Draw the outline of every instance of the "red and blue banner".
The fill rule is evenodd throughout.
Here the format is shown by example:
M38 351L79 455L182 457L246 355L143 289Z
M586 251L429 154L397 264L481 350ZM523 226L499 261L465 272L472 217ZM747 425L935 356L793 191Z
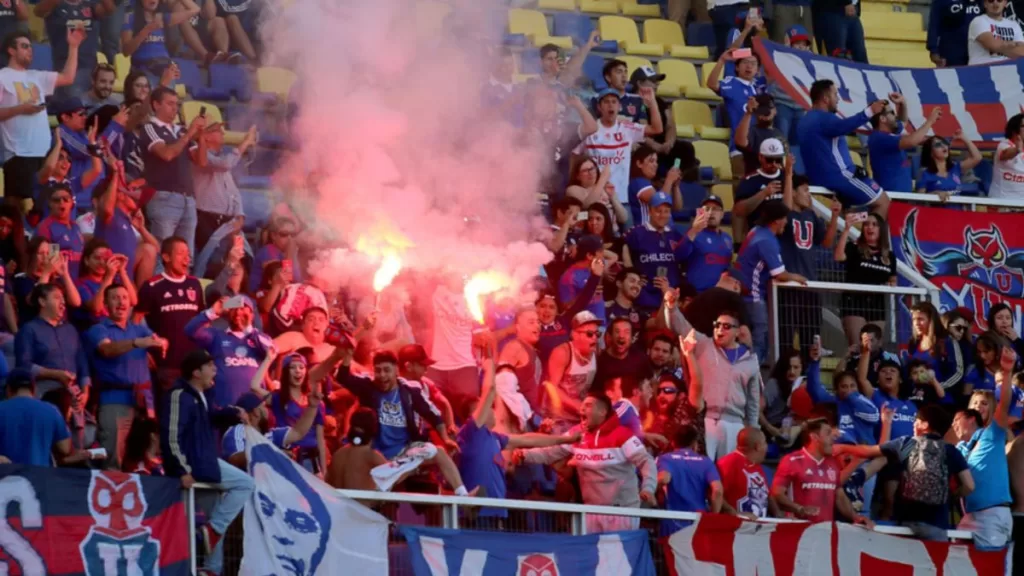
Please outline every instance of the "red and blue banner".
M93 576L184 576L190 573L188 534L180 484L177 480L104 471L0 465L0 509L4 514L0 528L0 574L33 576L74 575Z
M989 309L996 304L1005 302L1012 308L1016 330L1021 330L1021 313L1024 302L1024 231L1019 214L962 211L913 205L901 202L892 202L889 211L889 222L894 251L900 260L912 266L939 288L941 313L961 306L974 312L974 330L978 332L989 329L986 320Z
M814 80L830 79L836 82L840 93L839 116L849 117L861 112L874 101L887 98L891 92L900 92L906 101L910 127L922 126L933 108L940 107L944 114L934 128L935 133L949 135L958 130L981 147L994 147L1003 136L1007 118L1024 111L1024 58L1001 63L951 68L896 68L863 64L841 59L834 59L755 38L755 49L770 80L782 87L797 103L808 109L811 105L809 91Z

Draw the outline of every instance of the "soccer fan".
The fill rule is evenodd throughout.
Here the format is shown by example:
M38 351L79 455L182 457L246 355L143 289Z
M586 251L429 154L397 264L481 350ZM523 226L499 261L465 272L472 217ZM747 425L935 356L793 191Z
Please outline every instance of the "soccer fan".
M908 117L906 104L903 95L897 92L889 93L889 102L895 106L895 110L887 104L882 111L870 118L872 131L868 138L868 156L871 163L872 172L882 189L903 192L913 191L913 176L911 172L911 163L906 150L914 149L928 139L928 134L934 125L941 117L942 112L940 107L934 107L925 121L912 133L904 134L904 125Z
M603 381L603 391L608 397L612 404L612 408L618 417L622 425L629 429L639 438L647 440L640 417L638 407L642 405L642 397L641 382L635 377L631 375L625 375ZM661 440L660 444L664 445L668 442L664 437L658 436Z
M32 291L37 285L52 284L62 290L67 301L73 308L81 305L80 296L67 269L68 261L59 255L56 251L57 246L52 245L43 238L35 237L29 243L28 248L30 255L27 271L16 274L11 283L10 292L15 300L18 322L23 324L36 316L38 309L32 297Z
M667 330L659 330L647 333L647 355L649 362L650 380L656 382L660 381L662 376L669 375L681 383L683 378L682 371L674 362L673 355L677 342Z
M755 172L760 168L764 170L764 161L759 159L759 154L764 155L762 147L764 142L772 138L782 143L787 142L788 135L775 127L773 123L777 114L774 96L766 93L762 93L748 98L744 114L736 129L735 140L736 148L743 154L744 168L743 174L749 175Z
M116 70L113 65L106 63L98 63L91 71L91 85L88 91L81 95L82 102L86 107L87 111L90 115L103 106L120 106L124 101L123 94L113 93L116 77Z
M334 361L323 362L311 368L305 356L298 353L293 353L283 357L280 386L278 390L272 394L270 405L276 423L283 425L295 425L303 415L304 407L312 401L308 398L334 367ZM295 458L299 464L309 471L322 477L327 468L328 451L324 433L326 413L322 406L312 428L307 433L294 442ZM250 383L251 390L259 394L262 381L257 371ZM267 361L273 354L271 350L261 364L270 364L272 360Z
M938 311L930 302L922 301L911 306L912 335L907 347L907 354L910 359L923 361L929 370L927 380L914 382L919 386L915 392L915 397L922 401L929 402L940 400L944 404L953 404L957 402L963 387L964 363L960 345L949 336L942 324ZM920 388L920 384L927 384L933 381L937 381L943 392L939 393L938 389Z
M296 239L298 228L294 220L287 218L273 218L269 226L269 242L262 247L255 255L250 275L249 290L255 292L261 285L265 267L272 262L282 262L286 277L290 271L291 279L289 283L301 283L303 279L302 269L299 265L298 254L298 243ZM241 207L239 203L238 210L241 215Z
M1007 339L1018 356L1018 368L1020 368L1021 357L1024 357L1024 341L1017 332L1014 326L1015 321L1014 317L1015 315L1009 304L1001 302L990 307L986 317L987 326L989 330L993 331Z
M242 422L226 430L221 443L221 454L233 465L243 470L247 470L246 445L246 427L252 427L274 445L283 450L288 450L311 431L315 421L321 412L323 398L318 392L312 391L308 397L308 402L302 410L300 417L290 425L273 425L267 407L268 397L262 397L254 392L244 393L237 401L235 406L243 411Z
M429 356L423 346L418 344L407 344L397 351L399 366L399 376L405 379L409 385L414 386L418 384L423 388L427 398L438 408L450 436L454 436L457 432L454 410L450 403L438 386L425 375L428 368L436 362ZM421 428L423 433L429 433L421 421ZM525 321L526 332L529 332L529 321ZM540 367L538 364L537 369L539 374ZM358 343L357 334L354 338ZM330 384L329 380L324 382Z
M964 138L961 130L957 130L949 140L937 135L927 138L921 148L921 171L918 176L916 184L917 193L932 193L937 194L944 200L961 192L963 175L981 163L983 159L982 154L973 141ZM950 141L961 141L966 148L968 156L961 161L953 161L950 152Z
M870 350L872 336L864 333L858 361L854 365L856 370L858 387L862 395L872 401L880 412L886 406L893 412L893 417L889 439L894 440L913 434L912 424L918 411L916 404L901 395L901 367L898 361L884 357L875 364L875 380L870 375L872 362L869 350Z
M882 381L882 364L894 366L901 371L899 356L882 348L882 329L876 324L866 324L860 330L860 345L851 349L849 356L841 360L836 368L840 373L850 367L858 366L865 355L864 344L868 344L867 360L868 364L866 380L874 385ZM894 431L893 438L897 437Z
M354 350L349 346L340 346L328 362L334 363L341 359L334 378L338 383L356 396L362 406L375 410L379 417L379 431L373 440L374 448L380 451L386 459L393 459L409 446L424 440L415 417L421 418L434 429L447 449L458 452L458 444L449 437L440 413L424 394L422 386L411 386L403 379L398 376L398 357L392 352L377 352L373 358L374 378L369 378L352 374L351 367Z
M703 382L702 404L707 406L704 420L706 431L706 453L714 461L735 449L736 436L744 426L757 427L759 420L761 385L758 361L748 346L740 343L738 338L741 326L738 312L720 308L715 311L717 315L713 325L713 336L709 337L693 328L687 318L673 305L671 311L671 325L675 334L687 334L686 339L695 341L693 356L701 371ZM694 405L698 413L701 407Z
M631 322L626 318L620 318L610 322L605 335L606 347L598 356L597 363L596 381L603 383L615 378L626 376L632 376L642 379L647 377L649 370L649 360L640 346L635 345L634 335Z
M889 199L879 185L853 164L846 140L846 135L855 131L884 109L886 101L880 100L871 103L863 112L841 119L837 114L839 101L838 88L833 80L823 79L813 82L810 92L812 107L796 128L804 166L811 185L824 187L832 190L845 207L858 206L868 206L884 218L888 210Z
M724 489L717 469L714 462L706 456L697 452L698 431L695 427L687 425L680 428L673 441L674 451L657 457L658 485L665 487L665 508L670 511L687 512L710 512L716 514L722 510ZM663 520L661 524L661 536L668 536L690 525L691 521Z
M251 127L242 141L237 146L224 151L224 123L216 123L206 127L189 150L189 157L192 163L193 187L195 191L197 221L195 239L196 250L202 250L215 231L226 223L243 215L241 196L232 172L248 149L255 145L257 137L255 126ZM250 289L260 284L250 279ZM262 266L254 269L262 273Z
M34 14L44 20L47 33L52 45L52 70L58 70L65 66L71 55L72 49L70 39L66 39L66 31L77 27L83 31L84 36L77 51L77 71L70 89L60 91L66 96L77 96L88 89L90 75L97 63L97 53L99 49L99 20L116 11L114 0L95 0L83 2L60 0L43 0L34 5Z
M757 362L763 363L767 362L769 324L767 302L770 282L794 282L805 285L807 281L802 275L787 271L782 259L781 248L777 237L784 231L788 223L789 209L781 202L772 202L764 206L757 225L747 235L742 244L735 262L729 273L741 283L746 309L752 322L750 326L754 345L753 350Z
M816 343L811 346L810 357L806 379L807 390L815 404L833 403L837 406L839 435L836 440L841 443L869 445L876 444L875 430L880 420L879 408L858 391L858 378L854 372L845 372L834 375L836 395L826 392L821 382L820 367L821 346Z
M552 234L546 241L546 246L554 255L552 261L545 265L546 274L550 278L561 278L562 273L569 264L578 237L576 229L578 223L577 218L583 207L582 201L569 195L555 202L552 208L552 223L550 227Z
M926 44L932 62L938 67L952 67L968 65L968 33L971 22L983 12L983 5L975 0L943 0L930 3Z
M540 406L541 389L544 365L536 348L541 337L542 326L537 310L533 308L523 308L516 312L515 323L515 338L503 347L498 358L499 364L510 366L515 374L518 390L526 399L533 411L537 411Z
M737 61L734 55L735 51L731 49L723 52L705 81L706 86L722 97L730 131L729 147L733 174L745 174L745 168L742 154L736 147L735 136L742 121L751 122L750 116L744 116L749 99L763 91L763 80L758 79L759 59L753 53ZM735 61L735 76L729 76L720 79L725 63ZM746 28L749 34L749 23Z
M605 316L607 321L611 322L619 318L627 318L630 322L636 335L641 334L647 322L648 314L637 309L634 303L639 296L643 286L643 281L639 271L635 268L625 267L620 269L615 278L616 291L614 299L605 302Z
M216 381L210 396L214 407L230 406L243 394L251 389L251 382L261 363L272 348L273 342L269 336L254 329L252 323L254 305L247 296L241 295L226 299L219 300L204 312L193 317L184 328L184 333L196 346L207 351L215 360L217 367ZM228 317L228 329L216 329L211 324L223 315Z
M431 311L433 323L433 339L430 348L435 364L429 367L426 374L444 393L453 406L461 406L469 398L478 398L480 389L479 370L474 351L474 343L483 343L492 335L477 323L470 313L462 289L462 284L458 279L450 278L438 285L431 298ZM387 451L383 451L386 457L391 458Z
M690 228L683 236L676 250L675 258L684 268L687 282L699 293L715 286L721 276L731 264L733 255L732 237L720 228L724 213L724 205L722 199L714 195L709 195L702 202Z
M1009 118L1004 131L1004 140L1000 141L995 152L993 176L989 191L989 197L994 198L1021 201L1024 197L1024 139L1024 113L1019 113ZM1024 51L1024 43L1020 47Z
M970 390L983 390L996 391L996 377L1000 371L999 362L999 356L1002 348L1011 345L1004 337L992 331L987 331L978 336L975 346L975 362L965 363L968 367L964 378L965 392L970 385Z
M903 437L875 446L836 445L833 450L836 455L847 454L860 458L872 458L885 457L899 468L899 490L895 500L895 519L899 524L910 528L919 539L943 542L948 542L950 487L955 479L958 485L955 496L969 498L976 485L964 456L953 446L944 442L942 431L948 427L948 417L939 406L930 405L922 407L913 420L913 435Z
M89 349L92 369L99 395L97 414L97 441L107 452L107 464L109 468L120 469L130 428L137 412L151 418L156 417L148 364L147 351L152 350L162 355L167 351L168 341L156 335L147 326L132 321L130 296L127 287L110 284L103 291L104 307L110 315L102 319L85 333L84 340Z
M66 60L60 73L27 69L32 65L33 51L30 35L27 31L18 30L5 37L3 47L8 59L7 66L0 70L0 137L2 141L5 202L10 205L20 206L21 201L32 196L32 183L50 146L50 135L44 99L54 94L55 88L72 85L76 78L79 48L86 36L85 30L78 26L69 28L58 36L66 38L68 50Z
M659 113L657 107L652 106L642 95L628 93L626 89L629 76L627 63L614 58L606 60L602 70L602 75L607 85L606 89L601 91L592 101L592 108L597 112L599 116L603 116L602 103L605 94L613 94L618 97L618 107L615 115L621 120L639 123L647 119L652 124L654 115Z
M1007 5L1007 0L986 0L983 7L985 13L972 19L967 30L967 45L968 65L986 64L1024 56L1024 34L1019 23L1014 18L1003 16Z
M50 198L57 190L64 189L71 194L69 217L73 220L78 211L86 212L92 207L92 188L104 171L102 160L98 156L84 157L65 146L65 139L62 135L63 129L55 130L54 143L35 178L34 205L29 215L31 219L38 215L47 216L53 208ZM80 145L83 149L96 143L96 134L91 131L82 135L80 141L72 134L68 139L76 146ZM76 120L84 126L85 120L83 115L75 115Z
M897 258L891 248L887 222L877 213L869 213L861 226L861 235L854 244L847 242L858 212L847 212L846 223L835 245L833 252L834 261L845 263L845 279L847 283L881 286L895 286L897 282ZM852 348L857 344L858 335L865 323L872 323L881 328L884 324L888 307L886 295L850 292L841 294L842 321L847 342Z
M6 378L6 388L8 396L0 405L0 462L43 467L52 467L54 454L60 465L71 465L104 457L102 450L86 450L73 448L68 426L58 410L51 404L38 399L35 387L35 378L29 369L16 368Z
M71 162L70 170L64 177L76 184L75 197L76 209L83 213L91 210L92 185L103 175L104 167L101 150L111 142L120 141L124 132L124 126L128 120L128 108L122 108L110 118L100 133L98 116L87 118L87 108L80 98L74 97L57 102L52 108L59 121L59 125L55 132L55 136L59 136L62 148L67 154Z
M811 281L817 281L817 247L830 249L834 246L841 204L833 199L831 217L826 227L814 210L807 177L795 174L792 178L791 196L784 196L783 201L790 210L786 227L779 239L783 263L788 271L801 275ZM781 346L791 346L793 336L798 335L801 348L805 350L820 330L822 322L822 309L818 293L808 290L779 290L778 322Z
M596 355L601 321L589 311L584 310L576 314L572 320L572 329L570 341L555 348L552 352L547 364L546 381L551 386L546 389L547 394L542 396L541 411L545 416L554 420L554 431L561 433L568 429L579 421L582 402L594 381L597 368Z
M672 288L678 287L682 279L674 254L683 236L671 226L671 198L667 195L659 191L652 196L650 202L650 219L646 224L636 226L628 232L623 250L623 264L627 267L635 266L640 271L646 282L635 302L638 309L647 313L655 312L662 303L662 293L666 286Z
M587 136L584 140L578 152L597 160L604 169L612 171L609 180L613 186L620 202L624 204L628 202L629 174L632 158L631 152L633 144L644 142L645 137L660 134L663 130L661 115L652 90L648 88L640 90L640 96L650 111L650 124L643 125L636 122L619 118L621 107L620 92L614 88L607 88L598 93L596 100L599 115L597 131ZM625 64L620 62L624 81L625 76Z
M201 113L192 120L187 129L175 123L179 114L179 96L171 89L161 86L152 91L151 99L154 115L144 127L138 145L142 152L144 170L142 174L148 185L154 188L156 192L145 208L151 232L160 242L175 235L184 239L190 254L194 254L197 221L193 178L187 148L206 129L206 116Z
M609 169L600 170L597 160L588 157L584 157L575 163L575 167L570 175L569 184L566 190L566 196L577 199L582 203L582 207L588 209L588 220L594 217L596 207L600 205L606 208L609 218L605 219L604 224L611 231L617 231L626 224L629 214L627 208L620 202L613 185L608 181L612 173ZM566 222L555 213L556 224ZM551 227L556 234L560 232L562 225ZM609 217L614 214L614 221Z
M8 35L21 29L29 18L28 3L23 1L13 0L6 6L0 5L0 38L4 38ZM0 66L6 66L8 62L8 55L6 49L0 57Z
M30 299L39 314L21 326L15 338L15 355L17 367L31 370L35 383L36 392L40 396L55 388L68 388L72 393L76 403L76 423L84 426L83 411L91 381L87 357L77 332L73 326L64 321L66 310L64 293L54 284L41 283L32 290Z
M722 512L741 516L753 520L769 517L778 517L779 515L774 499L769 496L770 488L764 468L762 464L767 452L767 444L764 434L757 428L745 427L737 434L736 449L718 460L717 465L723 491Z
M976 391L971 396L968 409L957 413L953 423L953 432L958 441L957 448L966 459L976 488L964 498L965 513L957 528L971 531L974 545L981 549L1000 549L1006 546L1010 538L1012 529L1010 485L1010 478L1005 449L1008 437L1009 413L1011 401L1012 373L1017 357L1011 349L1004 347L1000 357L1000 382L1002 386L998 400L990 391Z
M174 235L162 241L160 253L164 269L163 273L146 281L138 290L138 304L133 312L137 323L144 317L147 325L156 333L166 335L169 343L165 356L154 358L156 366L156 389L157 395L168 389L180 375L180 366L186 355L197 347L184 331L191 320L205 307L202 288L198 279L188 274L190 256L187 241Z
M204 568L217 575L223 563L223 535L250 498L254 488L253 478L245 472L218 458L218 448L214 421L236 423L244 412L238 407L213 408L207 403L206 395L213 386L217 369L214 358L205 350L195 350L185 355L181 362L181 376L166 396L165 405L160 412L160 434L161 450L167 476L179 479L183 488L190 489L197 481L218 484L219 490L209 495L217 498L207 517L208 522L199 528L199 534L207 558Z
M75 201L69 189L59 187L51 190L48 200L50 208L49 215L40 222L36 231L37 237L45 239L51 246L58 246L60 258L66 260L69 277L73 279L79 278L79 270L84 248L84 238L73 218L72 214Z
M658 172L658 153L646 144L642 144L632 152L631 160L628 199L634 225L643 225L649 221L650 202L653 196L657 191L652 183ZM678 185L681 173L679 169L673 167L665 174L661 188L661 193L669 196L672 200L672 208L680 211L683 207L682 197Z
M576 243L575 260L562 274L558 282L558 289L559 301L565 306L572 306L586 289L593 274L596 260L603 260L604 256L603 244L600 237L595 235L587 235L580 238ZM602 291L599 285L584 308L593 314L603 323L605 322L605 304L602 298Z
M581 405L582 427L585 431L580 441L574 444L561 444L551 447L515 451L513 458L516 464L552 464L570 457L576 466L584 504L637 508L643 503L654 504L657 476L654 460L644 447L643 442L622 425L612 408L610 400L602 393L591 391ZM588 514L586 530L590 534L635 529L639 528L639 517ZM639 489L637 483L637 471L641 478Z
M537 346L537 350L542 364L546 366L552 352L556 347L569 341L570 337L569 328L574 317L588 306L593 295L600 285L604 269L604 260L596 257L592 262L591 275L575 300L567 305L560 314L556 296L551 290L542 290L535 301L535 305L541 325L541 331ZM612 313L606 304L606 314ZM637 293L640 291L637 284Z
M773 138L769 138L761 142L758 156L759 168L744 178L736 188L733 215L755 225L759 222L762 209L767 202L781 202L787 194L792 198L793 161L787 159L786 149L780 140Z
M855 523L873 527L873 523L867 517L856 514L839 481L842 468L833 454L832 429L824 419L815 419L807 422L804 430L805 440L801 450L786 455L780 463L772 484L772 495L780 509L798 518L816 522L832 522L836 512Z
M114 253L125 256L128 260L126 267L136 286L141 287L151 279L156 266L157 255L161 245L145 226L145 220L139 205L143 192L138 186L124 185L124 164L118 161L108 173L107 181L100 183L94 191L100 194L96 204L96 213L94 237L106 242Z

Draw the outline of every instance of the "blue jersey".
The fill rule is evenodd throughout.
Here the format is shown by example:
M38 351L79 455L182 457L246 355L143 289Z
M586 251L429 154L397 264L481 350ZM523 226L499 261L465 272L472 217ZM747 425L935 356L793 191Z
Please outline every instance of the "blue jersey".
M763 79L760 83L756 80L749 82L735 76L728 76L720 80L718 93L722 97L730 131L729 147L730 151L736 151L734 135L745 113L748 99L764 91ZM749 119L752 125L757 121L753 116Z
M698 233L692 241L687 234L682 235L681 241L676 250L675 258L684 268L687 280L699 293L716 285L720 278L722 273L727 270L732 261L733 253L733 244L731 236L720 229L713 230L705 229Z
M127 270L133 270L138 242L130 217L119 207L115 207L110 221L106 222L97 214L94 237L104 240L115 254L123 255L128 258Z
M844 399L840 399L825 390L820 380L820 366L818 362L811 361L808 366L806 382L807 391L814 403L836 403L839 420L838 428L840 432L839 443L870 445L876 444L875 429L880 421L879 410L874 403L858 392L853 392Z
M959 162L954 162L951 169L948 169L946 177L941 177L937 173L926 170L922 170L917 181L917 190L922 190L927 193L948 192L958 193L961 189L961 168Z
M657 457L657 468L659 473L667 472L672 476L666 491L666 509L672 511L707 512L707 492L712 483L721 481L719 473L714 463L706 456L697 453L689 449L682 449ZM662 520L661 531L663 536L671 534L689 525L691 521Z
M828 187L832 183L841 179L842 173L853 174L855 169L846 140L846 136L868 122L868 115L863 111L849 118L844 119L833 113L822 110L810 109L797 125L797 135L804 166L811 185Z
M909 350L908 359L919 359L926 363L929 369L934 371L937 380L945 391L945 396L941 399L936 398L931 384L915 385L911 399L917 402L930 402L937 401L942 404L952 404L956 401L954 392L965 375L965 366L961 347L948 335L944 342L944 354L934 354L930 351L922 351L913 343ZM904 379L909 382L909 374L904 374ZM903 364L906 368L909 364L909 360Z
M880 390L876 389L873 394L871 399L874 404L880 411L883 406L887 405L894 410L893 420L890 432L890 440L914 435L913 425L916 418L917 408L913 402L889 396Z
M1024 415L1024 390L1014 385L1011 389L1011 403L1009 409L1009 416L1014 418L1021 419ZM995 394L997 404L1002 392L1002 385L996 387Z
M162 27L151 32L144 40L132 55L132 60L136 65L159 59L169 59L170 56L165 43L165 29ZM134 13L130 13L125 15L122 31L126 31L131 32L134 36ZM166 11L163 16L165 23L167 20L168 14Z
M185 326L185 334L213 356L217 370L213 392L213 405L221 408L232 405L243 394L251 389L251 382L273 341L270 337L252 328L241 333L211 327L212 319L207 311L199 314Z
M227 458L237 453L244 452L246 448L245 433L245 424L236 424L228 429L225 433L222 439L221 456ZM284 441L291 427L286 426L272 428L263 436L275 446L283 450L287 449L291 446Z
M613 409L618 416L621 424L630 430L633 434L639 438L643 438L643 427L636 407L628 400L623 399L613 403Z
M474 418L470 417L458 432L456 439L460 448L460 456L458 463L460 474L467 489L472 490L479 486L484 486L488 497L502 499L506 497L507 489L505 474L505 461L501 451L507 447L509 439L506 435L494 432L487 428L478 426ZM484 516L507 518L509 512L503 508L484 508L479 513Z
M903 131L903 122L898 122L894 133L887 133L877 130L873 131L868 138L868 151L874 179L886 190L901 192L913 192L910 158L905 150L900 149L900 135Z
M38 225L36 233L38 237L45 238L48 242L57 244L60 248L61 255L68 259L68 271L72 279L77 279L79 275L79 269L84 247L84 239L76 224L73 220L66 224L58 221L51 217L47 217Z
M737 187L735 193L735 202L738 203L753 197L772 182L777 181L783 185L783 175L781 169L774 175L766 174L759 169L744 178ZM783 198L783 190L781 185L778 192L765 197L761 203L756 207L746 216L746 220L751 227L758 224L762 208L768 201L777 201L781 202Z
M993 391L997 388L994 375L986 369L975 367L969 370L964 378L964 383L972 385L973 390L986 390Z
M659 231L649 224L633 227L626 236L626 244L633 264L647 280L634 304L642 310L653 310L660 307L663 297L662 292L654 286L653 280L660 275L666 277L670 286L679 287L681 276L674 254L681 240L682 234L668 226Z
M306 408L294 400L290 400L287 405L283 405L279 391L274 393L270 406L276 423L280 425L292 426L296 424ZM320 403L313 425L304 437L294 442L295 446L302 448L317 448L317 426L324 426L324 421L326 414L324 405Z
M978 429L968 441L959 443L957 447L966 459L975 483L975 489L964 498L964 506L968 513L1011 503L1008 466L1005 450L1008 432L993 421L988 426Z
M634 225L641 225L646 224L649 220L649 205L639 199L639 193L650 189L652 193L656 191L648 178L640 177L630 178L627 197Z
M745 300L754 302L767 301L767 291L771 278L786 271L781 254L781 247L777 237L767 228L757 226L750 230L741 246L737 259L729 272L742 284Z
M585 288L592 274L590 268L590 260L575 263L564 272L558 282L559 297L562 307L570 307L581 294L585 295ZM595 291L591 296L586 308L604 323L605 319L605 308L603 300L599 291Z

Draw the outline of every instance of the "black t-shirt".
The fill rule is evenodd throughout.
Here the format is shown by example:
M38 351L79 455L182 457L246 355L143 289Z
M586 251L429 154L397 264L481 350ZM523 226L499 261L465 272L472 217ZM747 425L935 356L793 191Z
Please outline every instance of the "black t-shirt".
M873 251L869 258L864 258L857 243L847 243L845 250L846 260L846 283L852 283L874 285L886 285L890 278L896 276L897 263L895 255L890 252L888 264L883 263L880 252Z
M786 228L779 239L783 261L788 272L796 273L804 276L809 280L817 280L817 267L815 261L815 247L820 246L823 241L826 227L822 220L817 217L813 209L809 208L801 211L791 211L788 219Z
M683 312L686 318L695 330L709 337L713 337L713 324L721 313L727 310L734 314L739 314L740 325L751 326L743 298L740 294L715 286L700 293L684 308Z
M781 169L774 175L768 175L758 170L746 177L738 186L735 193L735 202L738 203L743 200L749 199L758 193L771 182L778 181L782 185L783 179L783 173ZM766 202L773 201L781 201L783 197L781 186L777 193L766 196L762 202L753 210L749 213L746 219L750 228L758 224L762 208Z
M197 347L185 334L185 327L200 311L205 309L203 289L197 277L188 276L178 282L164 275L159 275L144 283L138 292L138 304L134 311L145 315L147 324L152 331L170 342L166 356L155 355L155 360L158 366L175 368L180 366L186 355Z
M748 135L748 146L744 148L737 147L743 155L745 174L751 174L757 171L760 167L759 153L762 142L770 138L775 138L784 143L786 142L785 136L777 129L773 126L765 127L758 127L756 123L751 125Z
M638 346L633 346L623 359L613 358L606 349L598 357L595 384L602 387L608 380L625 376L632 376L639 380L647 377L650 373L650 362L646 354Z

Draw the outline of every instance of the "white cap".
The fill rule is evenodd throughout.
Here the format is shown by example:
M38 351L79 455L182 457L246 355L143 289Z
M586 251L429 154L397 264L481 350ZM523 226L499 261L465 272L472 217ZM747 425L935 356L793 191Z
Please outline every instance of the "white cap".
M572 328L576 329L584 325L594 323L600 324L601 320L591 312L587 310L583 310L575 315L572 321Z
M781 157L786 155L785 148L780 140L775 138L768 138L761 143L760 148L760 154L767 157Z

